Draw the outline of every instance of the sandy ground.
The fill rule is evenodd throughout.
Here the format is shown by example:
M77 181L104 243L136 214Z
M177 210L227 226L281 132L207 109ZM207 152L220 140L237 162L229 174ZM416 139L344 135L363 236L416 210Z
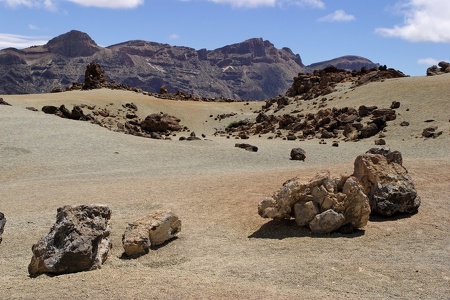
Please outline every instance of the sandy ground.
M336 93L330 105L342 106L375 105L387 108L393 100L402 102L399 119L389 124L386 139L391 149L402 151L405 166L411 174L423 202L418 214L387 219L373 217L363 231L350 235L315 235L291 221L275 222L257 216L257 205L264 196L272 194L284 181L295 176L308 180L320 170L327 169L333 174L352 173L354 158L374 145L373 139L356 142L341 142L339 147L318 144L318 140L299 142L253 137L245 142L258 146L260 151L253 153L234 147L235 140L211 136L215 129L226 126L232 119L216 121L209 116L237 111L236 119L254 116L252 111L260 108L261 103L207 103L160 100L129 92L103 90L39 95L1 96L13 106L0 106L0 211L5 214L7 221L0 250L0 294L2 299L338 299L450 299L450 122L450 76L422 77L390 80ZM112 208L113 248L111 255L101 270L56 276L28 277L27 268L31 258L31 246L47 233L54 222L57 208L64 205L105 203ZM118 106L134 101L141 115L162 111L180 117L183 123L198 134L206 133L208 141L164 141L141 138L113 132L86 122L71 121L24 109L27 105L40 108L45 104L90 104ZM138 259L122 259L121 236L128 222L154 209L172 209L182 219L182 230L178 238ZM420 137L423 128L430 126L429 119L444 132L439 138L426 140ZM305 162L289 161L289 152L294 147L303 147L308 154ZM407 119L411 124L408 128L397 125ZM305 102L302 107L313 109L311 104Z

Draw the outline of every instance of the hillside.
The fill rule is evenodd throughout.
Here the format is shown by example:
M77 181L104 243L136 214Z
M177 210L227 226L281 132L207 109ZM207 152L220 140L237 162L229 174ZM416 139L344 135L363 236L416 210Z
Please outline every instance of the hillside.
M351 234L336 233L317 235L291 221L279 222L261 218L257 212L258 203L295 175L305 182L324 169L334 174L351 174L355 158L373 146L379 135L350 142L340 137L338 147L332 147L330 139L323 145L318 138L290 141L282 138L288 131L251 136L244 141L260 148L256 153L236 148L235 143L244 140L213 134L218 130L224 130L234 121L255 120L264 102L234 102L168 101L129 91L102 89L46 94L0 95L9 105L0 105L0 125L2 132L0 143L0 183L1 189L0 210L7 220L0 247L1 278L0 285L3 299L116 299L281 299L446 299L449 294L449 240L450 158L448 148L450 140L449 106L450 74L432 77L410 77L371 82L357 87L344 83L323 102L322 97L309 100L292 98L282 109L275 104L265 112L277 116L316 113L324 109L367 106L389 107L393 101L399 102L395 119L389 122L383 133L388 147L402 153L404 166L413 179L422 203L416 215L397 215L390 219L372 216L366 227ZM112 208L112 236L113 248L107 261L99 270L54 276L29 277L27 270L32 255L31 246L48 232L54 222L57 208L65 205L101 203ZM157 140L129 135L86 122L60 118L40 111L44 105L67 106L83 104L95 111L105 109L114 114L105 117L105 123L119 119L128 103L134 103L139 118L161 112L176 116L190 131L178 132L167 140ZM181 218L182 228L178 238L136 259L123 259L121 243L124 229L134 219L156 209L171 209ZM289 153L294 146L306 150L306 160L302 162L289 160ZM423 128L434 126L443 133L435 138L422 137ZM190 135L192 131L206 136L194 141L180 141L180 137ZM410 126L400 125L405 120Z
M63 88L74 82L83 82L86 65L92 62L98 63L106 72L108 80L130 85L151 92L159 92L160 87L165 85L170 92L181 91L210 98L215 97L222 97L234 99L261 100L283 94L292 83L293 78L299 73L309 72L326 64L337 62L341 69L359 69L363 66L369 68L377 66L369 60L360 57L356 60L352 57L314 64L307 67L303 64L300 55L294 53L288 48L277 49L271 42L258 38L251 39L235 44L229 45L213 50L202 49L198 50L191 48L138 40L129 41L106 47L98 46L88 34L74 30L51 39L46 45L35 46L20 50L11 48L0 50L0 94L28 94L48 92L56 88Z

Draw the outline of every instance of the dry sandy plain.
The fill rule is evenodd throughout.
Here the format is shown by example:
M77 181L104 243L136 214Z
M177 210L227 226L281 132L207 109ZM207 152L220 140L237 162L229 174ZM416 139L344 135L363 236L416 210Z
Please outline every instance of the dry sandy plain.
M261 103L210 103L161 100L136 93L110 90L78 91L53 94L1 96L13 106L0 106L0 210L8 218L0 250L0 299L450 299L450 75L436 77L413 77L373 83L354 89L344 88L335 94L329 106L358 106L362 104L389 107L392 101L401 101L398 119L388 123L386 140L389 147L403 154L404 164L415 182L422 204L417 215L385 219L373 216L363 231L350 235L339 234L317 235L288 221L279 223L258 217L257 205L264 196L272 194L284 181L295 176L308 180L320 170L327 169L333 174L352 173L354 158L374 146L374 138L356 142L340 142L340 146L319 145L317 139L302 142L252 137L247 142L259 147L257 154L233 147L236 140L212 136L214 129L226 126L232 119L216 121L208 116L238 111L237 119L255 115L251 112L261 107ZM45 275L30 279L27 272L32 245L48 232L55 220L57 208L64 205L104 203L112 208L113 251L101 270L50 277ZM205 133L207 141L178 141L179 135L171 141L147 139L110 131L87 122L73 121L24 109L29 106L86 104L121 106L134 101L141 117L160 111L173 114L198 135ZM182 221L182 229L177 239L137 259L122 259L121 236L128 222L153 210L162 208L174 211ZM292 147L303 147L308 154L305 162L291 161L288 156ZM438 126L444 133L436 139L420 138L422 130L431 125ZM412 124L407 127L398 126L404 119ZM309 101L301 107L313 109Z

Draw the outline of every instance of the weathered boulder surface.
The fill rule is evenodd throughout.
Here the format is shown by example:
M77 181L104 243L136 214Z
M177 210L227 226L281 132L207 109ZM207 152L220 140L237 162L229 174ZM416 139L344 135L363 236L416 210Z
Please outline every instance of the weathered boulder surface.
M369 201L357 179L351 176L330 177L330 172L326 171L318 174L308 182L301 182L296 178L291 179L284 183L271 197L267 197L261 201L258 207L258 211L259 215L265 218L280 219L288 219L295 218L296 222L299 226L308 226L315 233L329 233L337 230L342 226L349 224L355 228L362 228L367 224L370 213Z
M0 212L0 244L2 241L2 236L4 229L4 227L6 223L6 219L3 213Z
M299 160L304 161L306 158L306 151L301 148L293 148L291 151L290 156L292 160Z
M390 216L396 213L416 213L421 203L421 199L418 195L414 185L413 181L407 171L402 165L402 159L401 154L397 151L391 152L385 149L381 150L371 149L367 153L357 157L354 163L354 171L353 176L357 178L361 183L364 193L368 196L372 212L386 216Z
M56 222L51 229L49 233L32 246L33 255L28 268L29 273L31 277L35 277L41 274L46 273L61 274L92 270L100 268L107 258L112 245L110 238L111 232L110 218L112 213L109 207L102 205L80 205L78 206L65 206L58 208Z
M151 114L146 117L144 121L140 125L143 130L149 132L156 132L163 133L177 131L181 130L182 128L180 124L180 119L170 115L166 114Z
M133 223L129 223L123 235L122 240L123 247L125 251L125 255L129 257L137 257L148 253L150 248L164 243L176 237L176 236L181 229L181 221L173 212L165 210L159 210L142 217L138 218Z

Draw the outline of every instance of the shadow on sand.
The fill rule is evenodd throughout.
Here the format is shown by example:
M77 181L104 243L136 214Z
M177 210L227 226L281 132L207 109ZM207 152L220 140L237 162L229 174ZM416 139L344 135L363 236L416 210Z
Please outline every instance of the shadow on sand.
M369 220L371 222L382 222L395 221L410 218L416 214L417 213L412 214L404 213L398 213L391 216L385 216L377 214L371 214Z
M295 220L284 220L272 220L264 224L256 231L249 236L249 238L270 239L275 239L296 238L306 237L319 238L353 238L361 236L365 234L364 230L357 229L353 229L351 233L345 233L335 232L327 234L316 234L312 232L309 228L305 227L301 227L296 224Z

